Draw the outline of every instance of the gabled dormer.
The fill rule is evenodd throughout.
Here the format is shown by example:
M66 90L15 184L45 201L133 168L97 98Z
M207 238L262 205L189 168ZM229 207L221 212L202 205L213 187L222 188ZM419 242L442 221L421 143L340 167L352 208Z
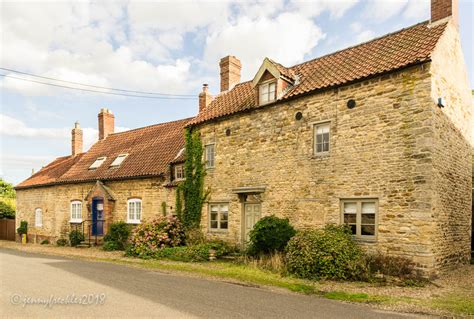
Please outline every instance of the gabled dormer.
M253 87L256 91L257 101L256 100L257 105L263 105L274 102L284 95L295 83L296 77L294 73L289 69L267 58L266 57L262 64L252 82Z

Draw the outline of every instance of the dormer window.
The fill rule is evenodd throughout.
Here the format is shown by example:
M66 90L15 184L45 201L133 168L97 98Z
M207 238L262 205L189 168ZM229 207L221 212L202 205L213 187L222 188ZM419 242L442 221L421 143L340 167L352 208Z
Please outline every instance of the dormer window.
M129 154L122 154L118 155L116 159L111 163L110 167L116 167L120 166L125 159L128 155Z
M182 164L180 165L176 165L174 168L174 179L177 181L183 180L185 179L184 170L184 165Z
M99 167L105 162L106 158L107 157L101 157L97 158L93 164L88 168L90 169L97 169Z
M276 98L276 81L268 81L270 82L266 82L259 85L259 103L260 105L268 103L274 101Z

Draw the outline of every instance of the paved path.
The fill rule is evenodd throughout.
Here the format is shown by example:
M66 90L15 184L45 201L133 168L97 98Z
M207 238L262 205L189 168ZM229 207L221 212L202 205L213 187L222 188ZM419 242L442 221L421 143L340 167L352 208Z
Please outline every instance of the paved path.
M386 318L408 318L413 316L378 311L365 306L348 304L315 297L268 290L197 278L168 274L114 264L71 259L0 249L0 317L85 317L129 317L190 318L194 317L217 318ZM52 298L79 298L90 293L93 297L92 305L80 305L76 304L47 306L36 304L22 305L28 297L46 300ZM102 297L101 293L105 295L105 301L101 305Z

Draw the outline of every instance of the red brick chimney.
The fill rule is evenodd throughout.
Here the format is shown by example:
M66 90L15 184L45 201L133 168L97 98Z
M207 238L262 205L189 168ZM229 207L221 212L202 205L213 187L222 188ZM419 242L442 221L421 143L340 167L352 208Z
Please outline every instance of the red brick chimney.
M72 148L72 156L74 156L83 152L83 132L80 126L79 122L75 122L75 126L72 130L71 132L72 138L71 142Z
M114 133L114 120L115 118L111 110L110 110L106 108L102 108L98 116L99 139L100 140L105 139L109 134Z
M240 82L241 74L241 61L234 56L226 56L220 60L220 80L221 92L226 91L231 89Z
M213 99L212 95L209 93L208 88L208 84L203 84L203 88L201 93L199 95L199 112L201 112L210 104Z
M458 27L458 0L431 0L431 22L433 23L437 21L442 20L449 17L452 17L454 24Z

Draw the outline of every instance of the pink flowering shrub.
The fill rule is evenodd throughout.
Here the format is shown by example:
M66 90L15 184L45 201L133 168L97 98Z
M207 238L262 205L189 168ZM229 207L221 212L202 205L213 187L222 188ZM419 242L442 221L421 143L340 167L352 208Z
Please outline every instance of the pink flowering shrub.
M163 248L181 246L185 244L185 236L184 227L177 217L173 216L169 217L159 217L149 222L138 225L134 230L130 239L130 244L127 250L127 254L133 256L146 257L150 257L155 255L157 251Z

